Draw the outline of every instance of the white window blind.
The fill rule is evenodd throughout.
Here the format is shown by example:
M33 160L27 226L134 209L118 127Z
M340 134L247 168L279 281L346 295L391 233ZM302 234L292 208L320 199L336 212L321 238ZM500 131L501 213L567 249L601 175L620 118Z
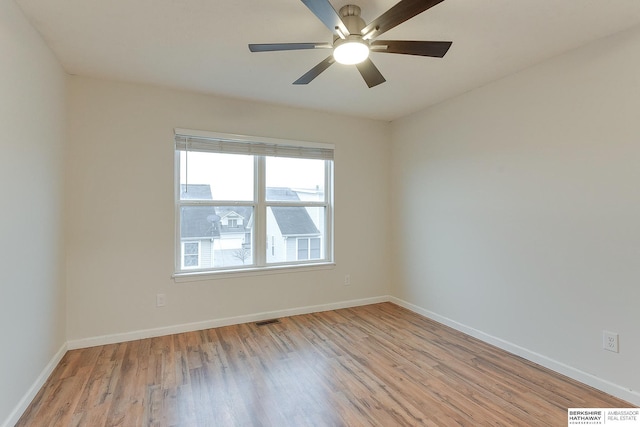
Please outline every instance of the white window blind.
M325 160L333 160L334 148L332 144L326 144L253 137L182 129L175 129L175 146L178 151L207 152L284 157L301 158Z

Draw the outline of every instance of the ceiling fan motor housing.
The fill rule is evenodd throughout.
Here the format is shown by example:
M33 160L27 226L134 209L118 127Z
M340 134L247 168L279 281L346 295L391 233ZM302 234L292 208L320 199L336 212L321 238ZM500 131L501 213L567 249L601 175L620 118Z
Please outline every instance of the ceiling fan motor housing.
M344 24L351 35L361 35L361 31L366 25L363 19L360 17L361 9L359 6L353 5L346 5L339 9L339 13Z

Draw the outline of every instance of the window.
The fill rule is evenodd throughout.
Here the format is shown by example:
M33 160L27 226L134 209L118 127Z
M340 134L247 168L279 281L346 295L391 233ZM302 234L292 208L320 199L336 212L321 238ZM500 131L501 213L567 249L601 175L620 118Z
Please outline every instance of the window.
M332 219L333 145L290 141L176 129L175 143L176 153L175 173L176 183L176 273L212 272L282 267L332 262Z
M297 238L297 248L298 246L297 254L298 260L308 260L317 259L321 258L321 238Z
M188 242L184 241L186 242L182 242L182 267L186 269L191 269L199 267L200 257L200 243L196 241L197 242Z

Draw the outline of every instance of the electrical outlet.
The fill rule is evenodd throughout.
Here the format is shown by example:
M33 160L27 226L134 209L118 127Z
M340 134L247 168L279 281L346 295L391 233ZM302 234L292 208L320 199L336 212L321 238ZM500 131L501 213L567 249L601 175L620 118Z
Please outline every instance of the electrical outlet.
M606 350L617 353L619 352L619 337L617 333L607 331L603 331L603 348Z
M344 284L345 286L349 286L351 283L351 279L349 274L347 274L346 276L345 274L344 280Z
M156 297L156 306L159 307L164 307L166 304L166 295L164 294L157 294Z

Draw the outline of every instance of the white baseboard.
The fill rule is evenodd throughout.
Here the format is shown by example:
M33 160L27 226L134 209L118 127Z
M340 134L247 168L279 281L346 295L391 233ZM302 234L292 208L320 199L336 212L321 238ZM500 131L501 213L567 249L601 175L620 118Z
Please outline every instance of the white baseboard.
M0 427L13 427L18 421L47 380L55 368L61 361L67 350L67 343L64 343L53 357L48 363L29 389L22 398L14 409L9 415L7 419L0 425Z
M488 343L559 373L635 405L640 405L640 392L626 388L575 368L507 341L483 332L438 314L395 297L389 297L389 301L421 315Z
M319 305L307 306L289 309L279 310L211 320L136 331L101 336L83 339L68 341L67 346L69 350L123 342L193 331L258 321L280 317L284 317L326 311L372 304L389 301L389 296L376 297L344 301Z

